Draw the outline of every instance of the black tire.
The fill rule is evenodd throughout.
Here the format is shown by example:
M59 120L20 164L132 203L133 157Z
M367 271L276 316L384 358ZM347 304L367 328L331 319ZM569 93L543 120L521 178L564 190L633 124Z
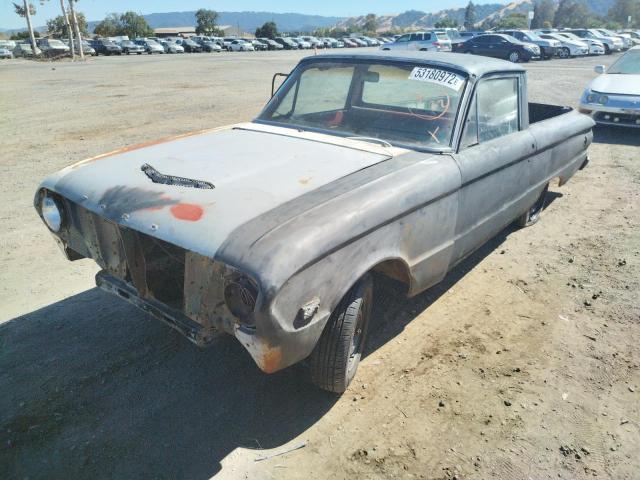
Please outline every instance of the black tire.
M605 52L606 55L610 55L612 53L610 47L605 42L604 46Z
M331 315L318 342L311 355L309 364L312 383L322 389L336 393L343 393L348 387L356 373L365 344L368 326L370 320L373 295L373 281L371 275L367 274L358 281L345 295Z
M513 63L517 63L520 61L521 57L520 53L516 50L513 50L508 54L507 59Z
M526 227L530 226L534 224L539 220L541 212L543 211L545 205L549 184L547 184L538 198L530 208L518 218L515 223L520 227Z
M563 59L570 58L570 49L566 47L562 47L559 52L558 56Z

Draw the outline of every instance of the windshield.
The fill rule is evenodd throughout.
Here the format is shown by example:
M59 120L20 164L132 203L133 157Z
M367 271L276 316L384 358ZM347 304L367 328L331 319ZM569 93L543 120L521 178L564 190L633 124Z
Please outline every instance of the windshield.
M612 65L607 73L612 74L640 74L640 50L629 50Z
M541 37L536 33L532 31L528 31L527 30L526 35L529 39L534 41L541 40Z
M466 79L458 73L439 67L362 62L349 63L335 62L319 62L297 68L269 103L258 119L272 123L283 124L303 129L307 127L342 136L370 137L397 144L415 147L444 148L450 146L453 128Z

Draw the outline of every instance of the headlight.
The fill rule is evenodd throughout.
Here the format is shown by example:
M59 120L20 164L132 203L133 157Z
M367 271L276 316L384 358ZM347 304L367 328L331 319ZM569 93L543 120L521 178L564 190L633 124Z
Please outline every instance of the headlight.
M236 273L225 282L224 295L225 302L230 312L244 325L250 327L255 327L254 311L258 295L258 288L250 278L245 275Z
M64 222L64 215L61 203L53 197L52 197L48 191L43 196L41 202L41 213L44 221L50 230L56 233L60 231Z
M607 95L599 95L597 102L598 103L603 105L607 103L609 98L608 97Z
M600 104L605 105L608 101L609 100L608 96L603 94L591 92L585 98L587 103L598 104Z

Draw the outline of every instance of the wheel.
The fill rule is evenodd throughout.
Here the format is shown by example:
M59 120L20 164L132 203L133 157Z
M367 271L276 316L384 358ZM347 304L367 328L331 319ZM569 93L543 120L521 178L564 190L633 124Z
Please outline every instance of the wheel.
M371 275L367 274L358 281L345 295L331 315L317 344L310 357L310 367L311 381L320 388L331 392L342 393L346 390L356 373L365 344L368 325L370 320L373 295L373 281Z
M520 60L520 56L519 52L515 50L508 54L508 60L512 62L512 63L516 63Z
M611 54L611 50L607 43L604 44L605 54L607 55Z
M130 51L128 49L126 52L126 55L130 55Z
M545 203L549 185L547 184L542 192L538 198L531 207L516 220L516 224L521 227L527 227L535 224L538 220L542 211L543 211Z
M558 55L559 57L563 59L569 58L570 56L570 52L569 48L565 47L563 47L559 50Z

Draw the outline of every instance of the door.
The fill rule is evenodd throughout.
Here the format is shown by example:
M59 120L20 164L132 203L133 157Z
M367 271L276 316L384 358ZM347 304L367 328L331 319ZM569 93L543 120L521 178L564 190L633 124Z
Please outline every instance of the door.
M411 50L420 50L421 46L420 42L421 42L423 38L423 34L419 33L412 33L411 35L410 33L410 38L408 44L408 49Z
M523 204L528 202L530 160L536 152L535 140L528 130L522 128L525 123L523 115L528 115L524 106L526 101L522 97L524 77L519 74L502 75L482 79L476 86L470 112L465 123L459 151L455 156L461 171L462 178L454 250L452 261L457 262L472 252L501 230L523 211Z
M482 55L487 56L491 56L492 49L493 35L481 35L475 39L473 48L472 50L474 54Z
M411 35L412 34L407 34L400 36L394 43L394 48L397 49L404 50L409 48L409 42Z

